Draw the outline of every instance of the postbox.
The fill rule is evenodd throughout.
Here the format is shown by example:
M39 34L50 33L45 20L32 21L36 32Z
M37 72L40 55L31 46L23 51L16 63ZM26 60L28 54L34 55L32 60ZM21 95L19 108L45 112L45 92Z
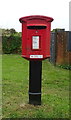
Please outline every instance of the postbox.
M22 24L22 57L23 57L29 60L43 60L50 57L50 35L51 27L51 23L53 20L53 18L45 16L38 15L34 15L32 16L28 16L20 18L19 20Z

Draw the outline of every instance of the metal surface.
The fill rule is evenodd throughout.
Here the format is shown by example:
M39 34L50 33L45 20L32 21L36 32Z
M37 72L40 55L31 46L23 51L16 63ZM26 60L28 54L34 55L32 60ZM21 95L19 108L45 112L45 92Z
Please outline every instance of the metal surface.
M42 71L42 61L29 61L29 102L30 104L39 105L41 104L41 85Z
M23 57L29 60L43 60L50 57L50 37L51 23L53 20L53 18L47 17L46 16L34 15L35 16L31 16L23 17L19 19L22 24L22 57ZM29 57L32 55L43 55L43 57L39 57L33 58L35 57ZM36 41L35 39L36 37Z
M39 15L31 15L33 16L28 16L22 17L18 20L22 23L22 22L26 22L33 19L37 19L35 18L39 19L43 20L43 19L47 21L48 22L52 22L53 20L53 18L51 17ZM34 23L33 22L33 24L34 24ZM43 24L43 23L42 22L42 24Z
M53 32L51 34L51 38L50 51L50 56L51 54L50 58L50 62L54 64L56 63L56 34L57 33Z

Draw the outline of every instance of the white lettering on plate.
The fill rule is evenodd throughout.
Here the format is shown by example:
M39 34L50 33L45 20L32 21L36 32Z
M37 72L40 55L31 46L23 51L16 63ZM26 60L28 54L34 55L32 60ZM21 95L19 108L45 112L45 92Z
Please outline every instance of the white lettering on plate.
M43 58L43 55L30 55L30 58Z

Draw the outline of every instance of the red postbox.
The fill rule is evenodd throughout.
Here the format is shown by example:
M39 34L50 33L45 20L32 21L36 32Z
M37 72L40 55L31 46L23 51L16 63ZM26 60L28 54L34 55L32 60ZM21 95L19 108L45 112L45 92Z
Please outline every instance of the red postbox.
M50 35L51 27L51 23L53 20L54 19L46 16L34 15L33 16L29 16L23 17L19 19L22 24L22 57L23 57L29 60L29 102L30 104L41 105L41 85L42 69L42 60L47 58L50 57Z
M51 23L53 20L53 18L45 16L35 15L31 16L29 16L23 17L19 19L22 24L22 57L23 57L29 60L42 60L47 58L50 57L50 35L51 27Z

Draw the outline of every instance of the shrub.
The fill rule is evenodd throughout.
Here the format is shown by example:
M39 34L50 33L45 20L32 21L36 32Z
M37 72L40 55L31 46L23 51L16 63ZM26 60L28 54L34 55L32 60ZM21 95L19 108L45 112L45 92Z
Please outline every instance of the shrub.
M21 37L17 35L13 34L12 33L9 37L9 35L5 36L2 37L2 44L3 48L2 46L3 50L3 53L7 54L14 53L20 53L21 51Z
M56 66L60 67L64 69L71 70L71 65L67 65L63 64L64 65L58 65Z

